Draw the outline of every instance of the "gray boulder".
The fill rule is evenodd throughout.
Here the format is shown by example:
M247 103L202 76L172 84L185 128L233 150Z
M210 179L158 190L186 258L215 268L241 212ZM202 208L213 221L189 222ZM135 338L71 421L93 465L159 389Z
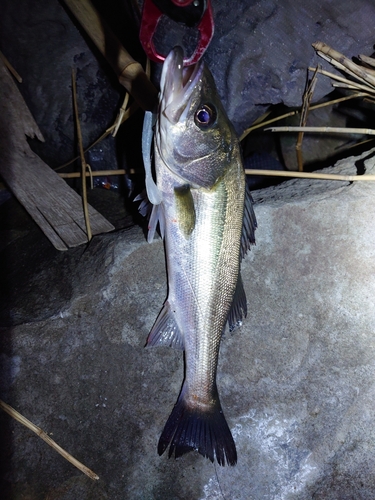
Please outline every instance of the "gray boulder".
M242 328L232 335L226 334L221 345L218 384L224 411L238 447L238 466L219 468L193 451L178 460L156 455L158 437L178 395L183 375L183 353L164 348L144 349L145 340L167 293L162 241L147 244L139 228L96 237L85 252L69 251L73 261L59 281L66 283L66 294L59 310L34 321L31 309L26 323L1 330L1 397L50 434L57 442L100 476L98 483L83 476L42 441L0 412L1 434L8 436L2 451L9 460L4 477L4 490L37 498L158 499L241 499L297 500L350 498L371 499L375 496L373 444L374 440L375 368L374 328L375 250L374 184L363 182L291 180L281 185L254 192L256 214L258 219L257 244L242 263L242 274L250 311ZM350 158L327 170L334 173L355 174L355 166L364 161L368 173L375 174L374 157Z

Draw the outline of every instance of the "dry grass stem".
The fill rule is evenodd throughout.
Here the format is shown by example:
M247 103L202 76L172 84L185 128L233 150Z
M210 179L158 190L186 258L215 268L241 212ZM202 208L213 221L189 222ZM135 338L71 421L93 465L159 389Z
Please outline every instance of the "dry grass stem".
M253 122L252 126L245 130L241 136L239 141L241 141L250 133L254 130L258 129L275 122L295 115L300 113L302 110L295 110L273 118L263 122L258 121L265 116L268 116L269 112L263 115ZM368 92L359 92L354 94L349 95L339 98L310 106L310 111L342 102L356 98L369 96ZM314 70L312 67L308 69ZM322 72L319 69L318 72Z
M310 173L306 172L286 171L271 170L251 169L245 169L245 174L249 175L272 176L277 177L300 178L322 180L332 180L352 182L353 181L375 181L375 175L368 174L362 175L348 175L332 174Z
M351 76L357 80L361 81L361 79L353 72L340 63L327 56L319 51L316 53L325 60L331 64L339 70L344 72Z
M86 165L88 171L84 173L86 177L90 177L90 188L93 189L93 173L91 167L87 162Z
M107 129L102 135L89 146L84 150L84 153L88 152L88 151L99 143L112 133L116 125L113 125ZM138 104L134 102L129 107L124 114L122 119L121 124L123 123L133 115L139 108ZM57 171L70 165L80 158L80 156L76 156L76 157L72 159L64 164L57 167L53 170Z
M375 90L370 87L366 84L361 84L345 78L335 74L319 68L318 71L319 73L329 77L333 79L344 83L352 86L360 90L362 90L369 94L375 93ZM315 68L308 67L310 71L315 71Z
M86 178L86 173L87 167L84 154L81 130L78 112L78 110L76 84L75 72L72 68L72 82L73 96L74 110L76 125L78 142L81 162L82 191L82 197L84 214L87 236L89 242L92 238L92 234L89 216L87 197Z
M375 181L375 175L347 176L335 174L323 174L302 172L265 170L257 169L246 169L245 172L248 175L259 175L287 177L293 177L314 179L333 180L350 181L357 180L370 181ZM117 170L110 170L94 171L92 176L99 176L122 175L128 173L136 174L141 172L134 169L129 170L119 169ZM60 173L59 175L63 178L76 178L80 176L80 173L75 172L73 173ZM90 174L86 173L86 177Z
M122 120L126 110L128 103L129 99L129 95L126 91L124 100L117 117L115 121L114 126L115 127L112 133L112 135L114 138L117 134L119 128L122 123Z
M307 132L330 133L354 134L369 135L375 135L375 129L361 128L334 127L303 127L283 126L278 127L270 127L265 129L265 131L280 132Z
M62 456L85 474L92 479L97 480L99 479L99 476L76 459L62 448L53 440L41 429L26 418L12 407L1 400L0 401L0 408L2 409L13 418L25 426L36 434Z
M301 112L300 123L300 127L303 129L306 125L309 109L310 103L313 96L314 91L317 79L317 67L310 82L308 81L303 97L303 102ZM303 171L303 158L302 145L304 133L302 130L298 135L296 146L297 162L299 171Z
M92 176L93 177L97 177L117 175L132 174L141 173L141 170L131 169L127 170L123 169L116 169L114 170L106 170L94 171L90 172L92 173L86 172L86 177ZM81 176L81 173L77 172L74 172L70 173L63 173L57 174L62 178L77 178Z

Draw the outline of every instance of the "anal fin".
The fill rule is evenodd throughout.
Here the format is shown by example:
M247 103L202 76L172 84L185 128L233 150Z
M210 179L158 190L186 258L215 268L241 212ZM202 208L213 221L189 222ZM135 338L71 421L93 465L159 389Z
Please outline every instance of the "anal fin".
M182 335L175 319L174 314L168 301L166 301L153 326L148 337L146 345L149 346L168 346L177 349L184 350L184 344Z
M162 204L158 205L153 205L148 225L148 236L147 240L150 244L153 241L158 224L159 224L160 234L162 238L164 238L165 230L165 220L164 216L163 205Z

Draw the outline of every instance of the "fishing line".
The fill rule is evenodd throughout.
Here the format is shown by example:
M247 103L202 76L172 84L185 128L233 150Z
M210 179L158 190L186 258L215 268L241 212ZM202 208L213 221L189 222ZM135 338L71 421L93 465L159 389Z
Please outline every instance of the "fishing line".
M220 492L224 500L227 500L222 489L219 479L217 472L216 462L214 462L215 473L216 475L217 480L219 487Z

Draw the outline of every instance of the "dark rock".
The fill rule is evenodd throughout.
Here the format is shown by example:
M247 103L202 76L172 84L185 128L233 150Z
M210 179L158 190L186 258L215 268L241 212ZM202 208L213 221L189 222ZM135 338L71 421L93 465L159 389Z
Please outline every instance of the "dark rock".
M371 55L374 42L372 21L375 17L375 5L365 0L354 2L347 0L338 3L333 0L323 2L267 1L235 1L221 0L213 3L215 35L204 57L215 78L221 97L238 133L242 133L270 104L283 103L288 106L300 106L305 85L307 67L322 62L310 45L320 39L350 57L362 53ZM71 67L77 70L78 99L85 146L94 141L112 124L124 94L111 69L64 7L57 0L38 2L38 9L32 2L4 0L2 6L0 48L24 78L20 88L46 140L45 144L33 143L33 147L47 163L57 167L75 156L74 130L71 85ZM100 169L128 166L133 167L140 164L140 154L133 156L134 144L139 144L140 124L133 121L131 126L124 126L122 135L116 140L109 138L96 147L92 154L100 157ZM141 52L137 34L139 20L131 16L131 10L115 2L96 2L97 6L133 57L139 57ZM315 101L331 90L329 79L321 77L315 91ZM167 43L174 44L173 37ZM173 28L168 33L173 36Z

